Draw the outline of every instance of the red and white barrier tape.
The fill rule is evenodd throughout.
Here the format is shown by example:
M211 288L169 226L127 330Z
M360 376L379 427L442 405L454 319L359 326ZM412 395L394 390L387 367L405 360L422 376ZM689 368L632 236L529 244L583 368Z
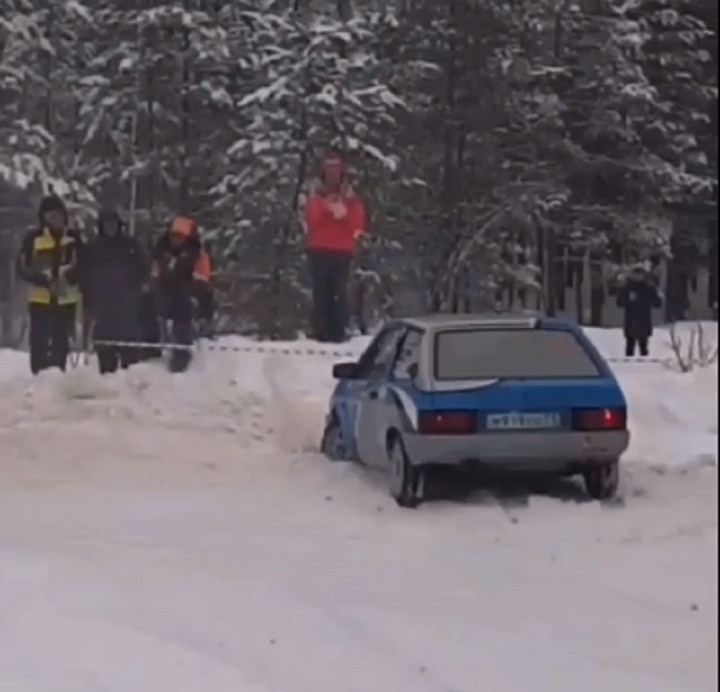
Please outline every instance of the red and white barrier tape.
M197 344L189 345L170 343L136 342L128 341L98 340L93 342L93 347L102 346L121 348L141 348L167 350L220 352L233 353L255 353L262 354L324 356L346 358L356 358L361 354L356 351L343 351L330 349L307 347L291 347L258 345L238 346L228 346L202 341Z
M93 343L93 347L104 346L123 348L141 348L167 350L198 351L233 353L253 353L269 355L334 357L339 358L358 358L361 353L357 351L328 349L320 347L295 347L259 345L236 346L224 345L202 341L196 344L190 345L171 343L138 342L128 341L99 340ZM639 357L605 357L606 362L613 364L623 363L671 365L674 359L668 358L664 359L638 356Z

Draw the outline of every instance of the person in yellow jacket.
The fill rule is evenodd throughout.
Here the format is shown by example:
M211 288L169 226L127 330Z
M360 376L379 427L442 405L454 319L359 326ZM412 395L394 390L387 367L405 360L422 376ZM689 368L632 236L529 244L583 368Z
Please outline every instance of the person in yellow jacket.
M54 194L44 197L41 201L39 211L39 227L27 233L23 239L16 264L18 276L30 285L28 289L30 367L33 374L52 367L57 367L65 371L70 347L70 338L75 326L76 314L81 298L79 283L82 240L78 233L68 229L68 213L61 199Z

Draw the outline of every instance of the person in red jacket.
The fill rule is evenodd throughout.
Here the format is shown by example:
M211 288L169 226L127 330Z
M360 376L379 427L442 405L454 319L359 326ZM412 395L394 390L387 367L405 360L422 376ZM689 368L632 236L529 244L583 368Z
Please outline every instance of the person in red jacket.
M312 289L312 326L315 338L319 341L341 342L345 340L349 318L348 293L348 282L352 260L355 254L359 238L366 233L366 212L362 202L348 187L345 165L340 157L334 155L325 158L321 166L320 186L308 199L306 209L307 239L307 251Z

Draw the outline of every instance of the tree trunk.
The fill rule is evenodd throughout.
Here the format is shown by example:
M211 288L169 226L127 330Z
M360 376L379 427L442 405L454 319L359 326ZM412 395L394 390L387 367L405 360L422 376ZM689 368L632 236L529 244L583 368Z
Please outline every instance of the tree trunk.
M182 33L181 94L181 126L182 148L182 158L180 163L179 182L178 207L185 213L192 213L190 194L191 186L191 127L190 123L191 115L191 100L190 96L191 82L191 52L190 29L185 26ZM188 11L188 0L183 3L184 10Z

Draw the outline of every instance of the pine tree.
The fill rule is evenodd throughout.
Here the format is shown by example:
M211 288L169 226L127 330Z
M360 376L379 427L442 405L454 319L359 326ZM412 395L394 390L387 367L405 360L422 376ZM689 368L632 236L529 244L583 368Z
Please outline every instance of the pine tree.
M641 64L657 95L656 112L644 122L645 139L666 165L661 197L679 211L680 218L674 225L670 245L671 254L668 267L666 317L670 320L686 318L691 286L696 283L698 243L705 240L706 228L699 229L690 217L683 221L683 210L717 197L717 27L713 32L708 24L713 18L708 4L681 0L643 0L635 12L645 30Z
M655 112L644 122L645 138L666 164L669 179L665 187L665 197L673 201L691 196L707 196L713 190L717 175L712 156L702 144L707 141L712 124L713 105L717 103L717 71L712 69L711 44L716 44L717 38L707 25L698 2L689 0L643 0L637 9L636 14L644 31L641 65L657 95Z
M67 197L68 203L82 213L86 213L94 198L92 191L75 168L74 148L65 144L75 141L73 79L82 60L77 33L91 21L86 7L76 1L35 10L29 2L16 3L4 16L11 16L11 20L4 19L2 25L7 33L4 40L1 68L5 107L0 126L5 132L6 149L0 149L0 175L19 187L34 187L46 192L52 190Z
M234 244L237 253L263 257L270 277L271 304L278 305L279 293L295 295L287 309L297 314L298 289L299 239L302 229L297 216L302 210L304 192L316 173L316 161L328 147L340 149L356 167L370 160L375 167L394 168L395 158L384 153L380 146L381 136L395 127L394 113L403 103L380 78L388 65L376 54L376 34L380 20L377 14L359 15L345 20L328 13L308 15L288 8L277 12L272 2L262 10L246 11L238 17L244 30L245 53L240 60L245 91L236 104L242 120L236 126L237 138L230 148L227 172L213 191L235 228L246 229ZM282 318L277 314L270 316L271 332Z
M36 0L0 0L0 180L39 193L54 187L81 219L105 204L126 210L134 230L148 236L164 228L170 214L197 215L228 283L246 285L228 300L245 322L272 334L292 334L304 326L307 304L302 219L303 200L326 148L337 147L348 158L356 187L370 209L372 242L359 257L353 288L381 294L372 313L401 294L412 296L416 309L480 310L497 302L561 310L569 275L581 279L583 260L625 262L666 250L673 212L667 203L714 200L717 193L717 7L708 0L582 0L519 0L504 4L458 0L301 0L130 0L122 5L102 0L47 5Z

